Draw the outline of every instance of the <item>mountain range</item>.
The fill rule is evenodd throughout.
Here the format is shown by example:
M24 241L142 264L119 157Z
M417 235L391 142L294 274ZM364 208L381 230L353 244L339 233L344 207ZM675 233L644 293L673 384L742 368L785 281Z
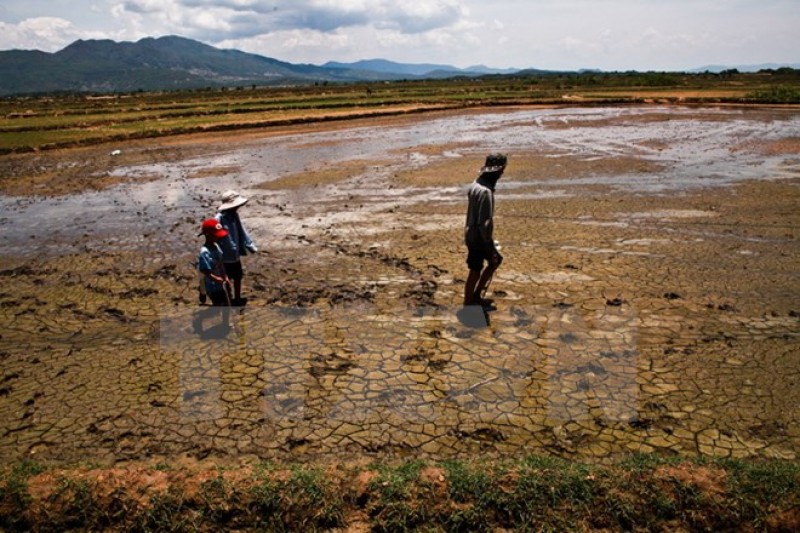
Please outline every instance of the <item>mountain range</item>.
M35 50L20 50L0 51L0 95L7 95L71 91L78 92L127 92L143 90L162 90L230 86L305 84L319 82L347 82L449 77L509 73L515 70L499 70L481 66L463 69L447 65L417 65L396 63L380 59L350 63L328 63L324 65L294 64L236 50L220 49L183 37L166 36L158 38L145 38L135 42L117 42L109 40L78 40L58 52L48 53Z
M474 66L463 69L448 65L436 64L409 64L399 63L383 59L373 59L369 60L363 60L351 63L344 63L331 61L324 64L323 68L344 69L354 69L360 71L376 72L396 76L436 78L437 77L451 77L461 75L471 76L493 74L512 74L518 72L518 69L495 69L481 65Z
M0 51L0 96L62 92L124 92L264 85L291 85L332 82L348 82L516 74L532 75L553 74L558 72L532 69L495 69L481 65L464 69L442 64L407 64L378 59L364 60L352 63L328 62L323 65L295 64L231 49L220 49L176 35L156 38L145 38L135 42L117 42L109 40L78 40L58 52L48 53L36 50L18 50ZM760 70L755 67L741 66L737 67L709 66L691 72L718 72L732 67L744 72ZM766 68L780 67L772 64Z

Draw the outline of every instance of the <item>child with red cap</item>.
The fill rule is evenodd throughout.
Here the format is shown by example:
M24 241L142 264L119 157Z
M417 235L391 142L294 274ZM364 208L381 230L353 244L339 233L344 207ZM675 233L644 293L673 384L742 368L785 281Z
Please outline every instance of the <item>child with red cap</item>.
M230 283L224 269L223 255L218 243L222 239L228 236L228 232L217 219L212 218L206 220L202 223L200 236L205 236L205 242L201 248L198 257L198 270L205 276L205 290L213 305L218 306L229 305L229 297L226 291L227 287Z
M205 242L201 248L198 256L197 265L199 271L204 277L205 292L211 300L212 304L220 310L222 315L222 334L226 335L230 325L229 321L230 315L230 297L228 293L230 282L224 268L223 255L218 243L222 239L227 237L228 233L218 220L212 218L204 221L201 226L200 236L205 236ZM203 334L203 319L211 314L215 314L216 310L209 309L195 315L193 325L195 332Z

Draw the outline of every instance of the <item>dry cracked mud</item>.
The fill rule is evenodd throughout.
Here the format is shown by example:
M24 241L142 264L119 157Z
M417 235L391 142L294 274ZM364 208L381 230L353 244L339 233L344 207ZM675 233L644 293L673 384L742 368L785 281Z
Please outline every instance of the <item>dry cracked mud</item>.
M201 136L6 158L0 165L9 180L0 199L5 244L0 252L0 459L109 462L171 457L292 459L414 455L432 458L540 453L601 462L632 452L733 457L796 457L800 448L800 114L797 110L642 106L621 108L500 109L290 128L277 132ZM198 305L193 261L198 248L197 228L227 188L236 188L252 199L240 212L262 251L244 258L246 307L235 309L227 330L212 308ZM506 260L488 290L496 310L459 309L466 271L462 236L466 189L488 152L508 152L510 165L497 190L497 232ZM26 190L23 177L37 174Z

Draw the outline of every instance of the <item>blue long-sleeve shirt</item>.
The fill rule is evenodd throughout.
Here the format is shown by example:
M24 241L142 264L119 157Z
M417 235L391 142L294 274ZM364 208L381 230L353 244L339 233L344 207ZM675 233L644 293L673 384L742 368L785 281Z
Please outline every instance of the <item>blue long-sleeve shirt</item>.
M258 250L251 237L243 225L236 210L228 210L217 213L216 217L228 232L228 236L220 241L224 262L231 263L239 261L241 256L247 255L248 252L254 253Z

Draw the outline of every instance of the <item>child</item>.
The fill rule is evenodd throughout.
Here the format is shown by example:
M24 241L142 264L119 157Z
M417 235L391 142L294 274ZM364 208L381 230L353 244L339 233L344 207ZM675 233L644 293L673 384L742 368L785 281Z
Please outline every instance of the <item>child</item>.
M238 208L246 204L248 199L233 190L228 190L222 196L222 202L218 209L217 219L227 231L229 236L220 242L226 271L233 283L234 305L242 305L246 302L241 298L241 291L243 272L241 257L249 252L255 254L258 250L249 234L244 227L239 217Z
M197 260L199 272L204 275L205 291L213 306L222 308L222 322L223 328L229 327L229 314L230 298L227 291L230 281L226 274L222 257L222 252L218 244L220 240L227 237L228 233L216 219L211 218L206 220L202 223L200 236L205 236L205 242L201 248ZM198 322L195 323L195 329L202 331L202 317L198 317Z

